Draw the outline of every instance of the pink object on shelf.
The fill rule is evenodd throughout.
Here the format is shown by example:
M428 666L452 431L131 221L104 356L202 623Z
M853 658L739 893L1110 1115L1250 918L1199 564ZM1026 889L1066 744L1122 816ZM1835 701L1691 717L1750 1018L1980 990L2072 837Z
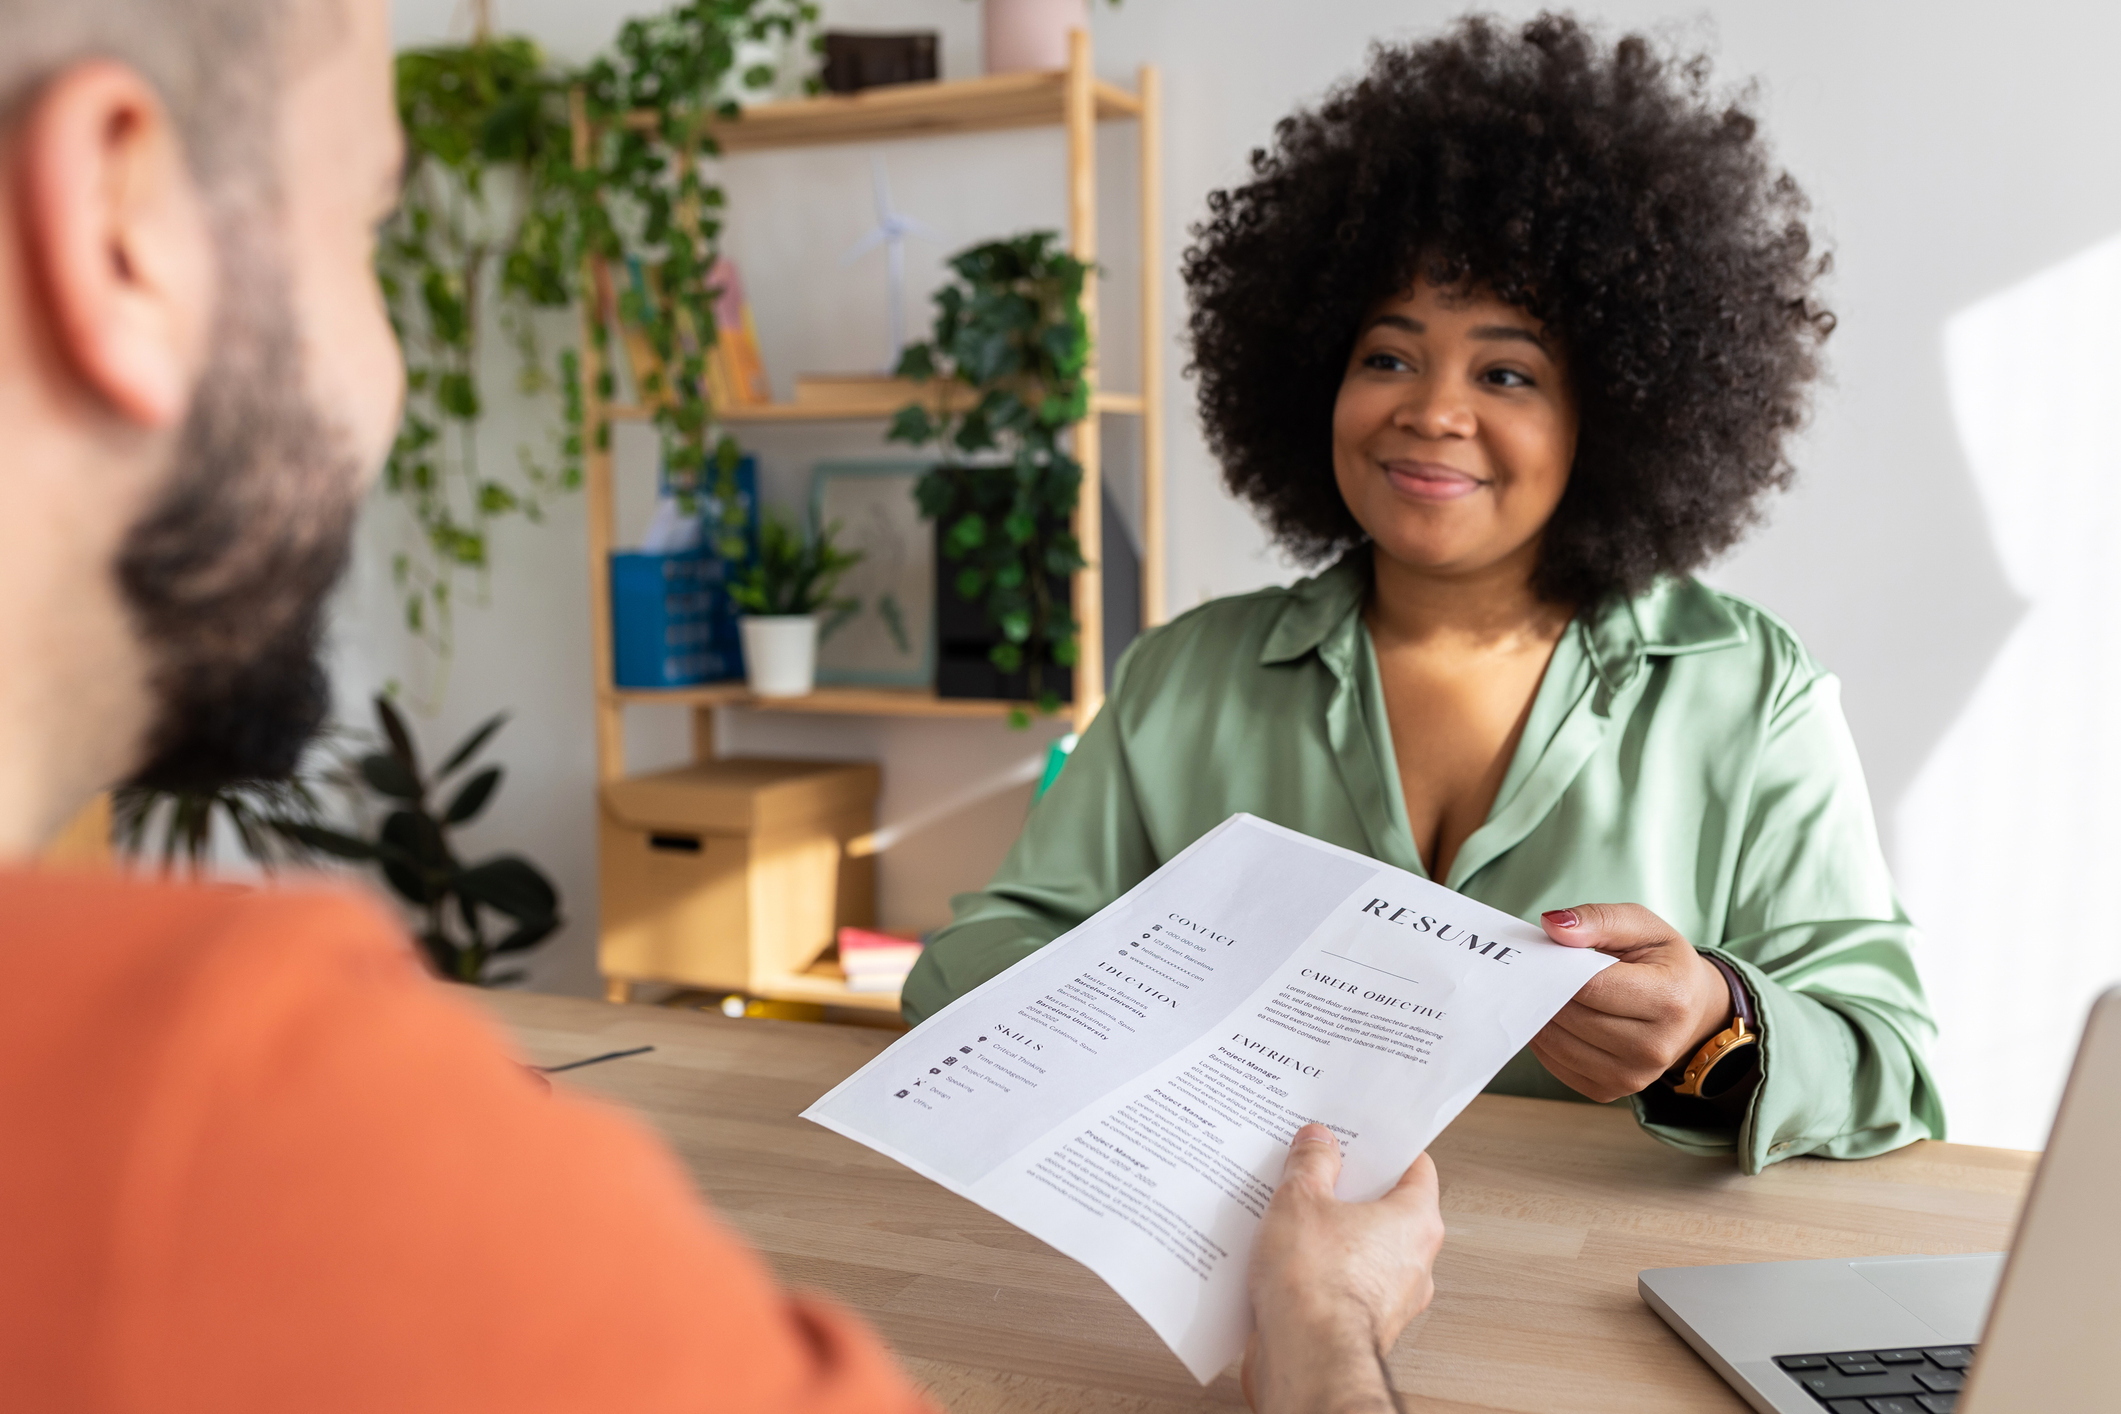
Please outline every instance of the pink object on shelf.
M1068 62L1068 34L1072 29L1089 27L1088 0L983 0L983 43L985 71L991 74L1065 69Z
M840 966L851 982L874 978L902 978L919 958L923 947L920 941L855 927L842 927L838 933Z

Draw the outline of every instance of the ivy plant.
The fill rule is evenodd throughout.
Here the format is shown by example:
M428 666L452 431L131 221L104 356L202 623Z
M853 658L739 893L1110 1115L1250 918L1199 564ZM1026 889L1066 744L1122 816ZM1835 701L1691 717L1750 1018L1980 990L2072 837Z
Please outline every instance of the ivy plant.
M552 65L529 39L481 37L468 44L405 51L397 60L398 104L409 151L401 204L379 242L378 273L408 362L407 410L382 483L410 511L414 543L392 563L409 631L448 659L457 575L489 569L493 525L513 515L540 521L550 500L582 484L584 386L580 351L565 347L548 359L536 317L603 294L582 288L584 257L599 256L618 278L615 315L654 351L662 368L637 392L654 406L670 481L687 502L705 486L735 516L734 462L717 433L702 374L715 335L708 273L716 256L724 197L702 164L718 151L707 122L738 113L737 99L773 86L818 14L811 0L689 0L659 14L626 22L611 49L578 70ZM519 447L514 468L481 465L475 432L489 401L481 382L483 301L514 347L520 391L559 403L546 448ZM602 399L615 395L609 331L592 320ZM596 133L585 153L575 150L576 110ZM738 544L734 523L721 527L725 553ZM782 57L774 62L740 62L746 51Z
M579 400L567 399L556 456L540 457L521 447L516 468L481 468L476 433L487 403L480 384L482 301L496 294L498 321L518 346L520 388L533 395L576 382L574 355L563 354L556 379L537 346L535 310L567 306L575 292L563 245L551 239L565 218L552 201L550 171L569 159L569 135L563 120L556 127L551 74L536 46L524 39L487 39L465 46L407 51L397 59L397 99L408 152L399 207L379 242L377 270L407 364L407 403L382 483L411 513L415 541L392 559L408 628L447 660L450 649L457 572L488 570L492 523L511 514L540 521L546 501L581 484Z
M905 379L968 390L957 398L941 395L900 408L886 433L889 440L938 448L943 459L921 477L915 490L923 515L939 524L944 559L957 567L952 592L980 605L1000 637L989 658L1002 673L1025 672L1029 698L1041 713L1057 712L1061 701L1046 668L1075 665L1078 629L1067 596L1055 594L1053 580L1086 567L1071 527L1083 472L1061 442L1062 434L1087 413L1089 337L1080 299L1088 266L1067 253L1057 232L1036 231L964 250L948 262L955 278L938 290L932 335L905 349L896 372ZM1027 725L1029 716L1019 710L1011 721Z

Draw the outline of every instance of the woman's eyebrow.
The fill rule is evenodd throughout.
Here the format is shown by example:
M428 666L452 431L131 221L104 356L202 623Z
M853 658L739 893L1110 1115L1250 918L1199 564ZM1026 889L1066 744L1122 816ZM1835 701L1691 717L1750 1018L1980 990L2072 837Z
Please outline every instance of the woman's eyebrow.
M1482 340L1510 340L1528 342L1544 351L1546 347L1545 341L1536 333L1518 326L1477 326L1469 331L1469 337Z
M1545 351L1547 347L1545 340L1532 331L1519 326L1501 325L1475 326L1468 333L1468 337L1481 340L1505 340L1527 342ZM1383 313L1372 318L1364 327L1365 332L1381 326L1388 326L1410 334L1419 335L1428 332L1424 323L1408 316L1395 313Z
M1422 322L1407 316L1393 313L1384 313L1373 317L1364 327L1365 332L1380 326L1390 326L1405 332L1418 335L1426 332L1426 327Z

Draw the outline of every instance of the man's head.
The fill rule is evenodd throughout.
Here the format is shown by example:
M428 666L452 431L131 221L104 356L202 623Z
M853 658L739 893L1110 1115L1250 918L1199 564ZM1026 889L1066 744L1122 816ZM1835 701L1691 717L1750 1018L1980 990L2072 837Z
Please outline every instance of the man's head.
M374 228L394 203L400 147L391 99L386 0L9 0L0 17L0 427L0 661L0 855L29 848L94 789L124 776L189 785L286 771L327 705L317 654L323 600L343 565L354 509L395 427L403 373L370 266Z

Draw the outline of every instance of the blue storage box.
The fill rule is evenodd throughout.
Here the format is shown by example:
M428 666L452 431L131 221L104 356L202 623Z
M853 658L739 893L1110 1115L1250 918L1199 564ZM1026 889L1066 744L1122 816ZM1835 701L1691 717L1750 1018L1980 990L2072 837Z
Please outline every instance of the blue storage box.
M673 553L615 552L609 556L615 686L633 688L668 688L743 677L744 673L736 608L727 591L737 567L705 547ZM747 517L747 542L756 545L756 462L747 456L737 472L740 500ZM716 510L711 498L703 498L703 513L712 516Z

